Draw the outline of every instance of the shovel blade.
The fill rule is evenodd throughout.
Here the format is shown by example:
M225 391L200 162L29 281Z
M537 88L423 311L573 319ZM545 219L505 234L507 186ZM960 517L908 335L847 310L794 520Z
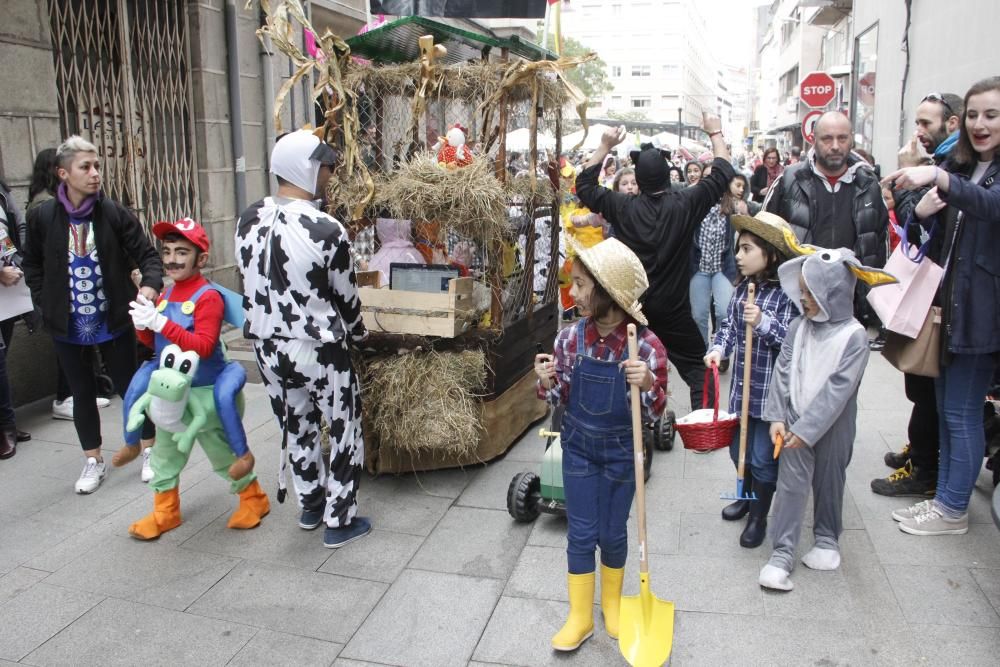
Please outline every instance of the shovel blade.
M648 574L642 574L640 580L640 594L635 596L622 596L620 603L619 636L619 649L626 661L634 667L659 667L669 659L672 647L674 619L674 603L657 598L649 589Z

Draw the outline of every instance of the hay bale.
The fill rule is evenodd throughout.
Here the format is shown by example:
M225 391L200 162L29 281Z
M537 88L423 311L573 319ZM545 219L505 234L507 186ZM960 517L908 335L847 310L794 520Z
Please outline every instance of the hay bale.
M459 352L415 352L367 361L362 374L362 384L366 433L373 435L379 447L391 447L414 454L431 452L445 460L465 456L476 451L482 430L480 400L485 394L487 373L486 358L483 350L468 350Z
M495 176L488 160L478 157L471 165L451 170L442 168L433 154L423 153L402 164L382 182L377 189L374 202L377 207L384 207L392 212L393 217L414 220L433 220L465 237L487 244L508 239L511 235L508 216L508 194Z

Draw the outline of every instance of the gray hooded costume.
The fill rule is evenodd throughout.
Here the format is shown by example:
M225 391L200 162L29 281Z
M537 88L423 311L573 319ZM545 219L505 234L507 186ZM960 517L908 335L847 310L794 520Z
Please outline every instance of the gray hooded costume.
M772 532L774 548L769 564L790 573L794 566L796 547L811 486L814 497L814 531L816 548L839 552L838 539L842 529L842 507L847 465L851 459L856 429L857 393L869 355L867 332L853 316L853 297L857 279L847 265L863 268L851 250L841 248L835 250L817 249L816 253L787 261L778 270L781 287L795 304L803 299L798 280L801 274L821 311L814 319L799 317L792 321L774 369L763 413L764 421L785 423L787 431L799 437L808 446L781 451Z

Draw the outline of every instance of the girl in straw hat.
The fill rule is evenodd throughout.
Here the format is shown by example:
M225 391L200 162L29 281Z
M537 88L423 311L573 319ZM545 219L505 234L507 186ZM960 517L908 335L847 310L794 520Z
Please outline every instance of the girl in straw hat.
M570 604L569 619L551 641L555 650L572 651L592 635L595 580L595 548L601 547L601 601L605 627L612 639L618 635L619 600L627 551L627 519L635 490L629 385L640 387L645 421L653 421L661 415L666 405L667 357L662 344L649 328L638 301L649 285L640 259L617 239L608 239L588 249L569 239L577 259L571 267L571 293L582 317L577 323L561 330L554 344L554 355L537 354L534 367L538 378L538 397L556 405L566 405L561 434L563 475L568 521L568 585ZM628 361L627 324L638 323L639 361Z
M749 513L750 517L740 537L741 546L754 549L763 542L766 532L766 520L777 484L778 464L773 458L768 424L761 417L772 372L791 320L796 313L791 301L783 291L777 277L777 269L783 260L793 255L782 234L790 228L781 217L761 211L756 217L733 215L730 222L739 232L735 264L743 278L736 288L729 303L727 313L704 360L707 368L732 355L736 363L730 393L729 412L740 412L744 389L742 385L747 323L753 326L751 361L749 416L747 427L747 450L749 465L744 477L744 494L756 493L757 501L738 500L721 510L723 519L733 521L741 519ZM740 435L737 431L729 448L733 462L737 465ZM755 284L755 303L748 303L748 286Z

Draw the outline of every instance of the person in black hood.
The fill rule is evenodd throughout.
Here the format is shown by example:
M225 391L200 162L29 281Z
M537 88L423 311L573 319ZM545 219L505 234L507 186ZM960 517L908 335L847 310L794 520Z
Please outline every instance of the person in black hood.
M705 114L703 128L711 140L715 157L711 174L696 185L677 192L671 191L668 166L659 151L651 148L641 151L636 162L636 179L642 194L634 196L614 192L598 185L599 168L608 152L627 137L624 128L610 128L604 132L600 146L585 164L576 181L577 197L592 211L602 214L612 227L616 237L636 253L645 268L650 286L643 299L643 308L652 330L666 346L670 358L689 387L692 408L700 408L702 399L704 341L692 317L689 298L690 256L696 227L712 206L718 202L735 175L718 116Z

